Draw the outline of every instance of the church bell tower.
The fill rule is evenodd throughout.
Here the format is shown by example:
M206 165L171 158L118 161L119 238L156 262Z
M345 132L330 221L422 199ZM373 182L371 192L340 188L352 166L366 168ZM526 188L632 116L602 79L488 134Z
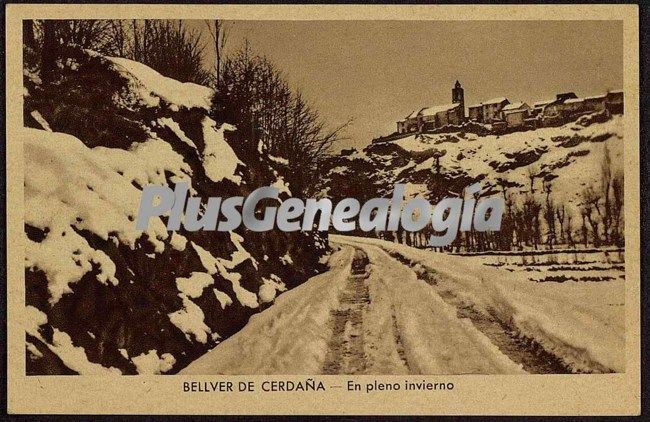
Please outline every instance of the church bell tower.
M453 89L452 90L452 103L457 103L461 105L462 112L463 114L463 119L465 114L464 97L464 90L461 85L459 81L457 80Z

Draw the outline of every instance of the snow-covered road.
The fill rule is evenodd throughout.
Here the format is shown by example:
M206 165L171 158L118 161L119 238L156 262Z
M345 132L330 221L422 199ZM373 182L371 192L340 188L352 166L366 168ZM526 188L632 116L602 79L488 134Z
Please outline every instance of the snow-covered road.
M498 285L479 281L472 292L468 288L471 273L460 283L453 277L443 280L445 274L405 256L413 252L398 253L381 241L367 241L357 238L331 236L337 251L330 258L331 270L280 296L272 307L251 318L246 327L185 368L182 374L506 374L531 373L612 372L611 368L596 360L590 351L560 342L555 336L553 345L528 335L517 324L516 307L506 300ZM584 310L576 309L578 317L586 320Z

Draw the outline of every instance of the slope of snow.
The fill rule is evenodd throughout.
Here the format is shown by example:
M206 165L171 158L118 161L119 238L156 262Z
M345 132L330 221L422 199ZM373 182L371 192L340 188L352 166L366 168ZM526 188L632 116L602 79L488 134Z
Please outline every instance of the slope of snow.
M192 196L210 197L216 191L246 194L250 189L232 184L283 183L271 163L281 165L282 159L271 161L245 155L237 157L238 146L225 139L234 126L217 124L208 117L213 93L209 88L174 81L141 64L88 51L72 60L63 60L57 70L62 83L83 87L93 83L93 89L81 89L62 97L55 86L43 87L36 73L25 72L25 125L44 130L25 129L17 141L25 146L25 270L28 335L27 373L34 374L67 373L66 367L82 373L113 367L125 373L172 373L216 344L221 332L231 334L245 325L251 314L275 300L277 294L306 280L326 248L301 234L270 233L267 237L277 250L270 251L247 233L229 235L217 242L195 232L169 233L163 223L165 217L151 219L145 232L134 229L143 187L149 184L164 185L188 184ZM280 265L278 257L285 255L296 261L295 265ZM83 369L65 360L75 355ZM232 284L232 289L219 287L225 281ZM95 102L103 107L81 107ZM279 264L276 276L270 269Z
M115 57L107 57L113 64L114 68L130 81L130 94L136 96L136 100L148 106L155 107L159 106L161 98L167 103L173 111L178 111L179 107L190 108L201 108L209 112L214 91L210 88L192 83L183 83L164 76L145 65L128 59ZM202 152L203 164L207 175L212 181L217 182L227 179L237 184L241 183L241 176L235 174L237 165L244 165L238 158L233 150L224 139L224 132L235 130L233 126L224 124L217 128L215 122L207 116L201 121L205 148ZM179 138L183 142L196 149L195 143L184 134L177 122L168 117L158 118L158 123L171 129Z
M604 148L608 148L612 159L612 172L623 169L623 117L615 114L611 119L603 123L595 123L585 127L573 123L558 127L540 128L536 130L500 135L479 136L473 133L455 134L412 135L392 142L411 154L439 152L443 154L439 160L442 174L466 175L476 180L480 179L484 185L497 186L497 179L504 179L515 186L510 192L525 193L530 191L529 169L537 176L533 187L535 191L542 192L542 177L552 177L552 195L558 202L576 205L579 201L578 196L584 188L598 184ZM385 183L395 183L398 175L404 176L422 170L434 173L436 160L429 158L416 164L412 162L405 166L395 168L387 162ZM378 161L382 154L374 154L373 158ZM370 145L370 151L378 146Z
M143 238L152 244L156 253L163 253L167 240L173 249L185 250L187 240L183 236L169 233L160 218L151 218L146 232L136 230L134 222L141 194L139 187L152 183L167 185L166 173L172 182L190 182L191 170L180 155L173 151L169 144L157 138L135 144L128 150L99 147L90 149L74 136L42 130L23 129L20 140L25 146L25 223L43 231L44 237L38 240L26 239L25 267L43 271L47 279L50 305L54 305L66 294L72 293L71 284L76 282L93 269L97 270L96 278L100 283L117 285L116 265L102 250L93 248L79 231L87 231L104 239L133 248L138 240ZM210 335L213 340L220 337L205 324L203 310L191 300L199 296L204 289L214 282L212 274L219 273L232 282L239 301L246 306L259 307L256 294L246 290L238 284L241 275L232 271L235 266L247 259L254 260L242 245L243 238L231 233L231 240L237 250L230 259L217 259L203 249L199 256L203 259L208 255L212 260L209 273L195 271L188 277L179 277L176 281L183 307L168 314L170 321L190 339L206 344ZM52 344L42 340L71 369L81 373L116 372L115 368L108 368L87 361L83 348L75 346L69 334L55 329ZM140 372L157 373L165 372L173 367L175 360L163 354L155 363L152 354L131 359ZM270 284L259 292L268 301L274 297L276 289L281 290L282 286ZM214 289L222 308L232 303L232 299Z
M444 287L474 306L486 312L496 312L501 320L512 324L522 335L535 339L548 351L563 359L568 366L581 371L591 360L615 372L625 372L624 340L625 328L623 314L625 287L623 281L592 283L533 283L506 271L487 267L472 259L408 247L408 246L376 239L332 235L331 239L335 241L376 246L410 260L412 264L421 266L434 272Z
M127 59L118 57L105 57L114 64L115 69L133 81L133 91L138 93L141 99L147 106L158 107L161 99L173 106L180 107L191 108L195 107L209 110L211 105L211 101L214 91L210 88L192 83L183 83L173 79L164 76L144 64Z

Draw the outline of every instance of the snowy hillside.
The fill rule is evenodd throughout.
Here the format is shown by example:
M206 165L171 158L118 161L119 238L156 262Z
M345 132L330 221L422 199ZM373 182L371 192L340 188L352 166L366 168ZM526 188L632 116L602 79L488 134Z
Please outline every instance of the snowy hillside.
M552 181L553 191L559 201L577 204L580 190L597 183L604 149L609 148L615 171L623 168L623 116L617 115L602 123L575 122L559 127L541 128L533 131L517 132L500 136L496 135L481 136L471 133L428 134L414 135L394 141L372 143L362 151L349 151L333 160L330 178L333 186L339 180L360 171L375 173L369 178L378 186L383 185L389 191L395 183L412 183L411 195L421 194L427 196L436 190L431 181L436 176L443 176L437 180L481 181L486 191L495 190L501 191L501 186L506 185L508 192L521 194L531 191L529 172L534 174L533 190L540 192L544 180ZM452 182L451 187L461 186Z
M323 194L339 199L348 196L364 199L390 196L396 183L407 183L406 197L421 196L434 203L446 196L462 196L464 188L479 181L483 186L482 195L505 195L508 206L504 222L509 240L498 239L492 242L508 248L513 231L530 246L533 232L538 233L534 241L538 243L546 242L550 231L554 234L554 243L583 243L583 225L587 225L589 243L622 246L622 180L624 161L623 116L596 113L564 125L501 135L480 135L462 132L433 134L416 134L392 141L375 141L362 150L347 150L330 160L328 176L323 181ZM605 168L609 178L607 204L602 191ZM612 212L611 205L615 203L618 207ZM549 230L549 214L553 227ZM581 220L586 214L586 223Z
M110 372L119 374L174 373L224 339L241 329L252 315L268 307L278 294L299 284L320 270L319 260L324 251L324 244L310 234L231 232L166 232L166 218L152 219L145 233L134 228L142 188L147 184L162 184L173 188L177 182L187 182L194 196L244 196L263 184L281 186L288 193L280 175L262 151L255 157L238 154L236 128L218 124L209 117L213 92L210 88L166 78L142 64L123 59L103 57L89 51L77 51L74 59L60 65L55 83L46 86L28 66L25 70L25 126L19 139L25 150L25 204L27 373L60 374Z

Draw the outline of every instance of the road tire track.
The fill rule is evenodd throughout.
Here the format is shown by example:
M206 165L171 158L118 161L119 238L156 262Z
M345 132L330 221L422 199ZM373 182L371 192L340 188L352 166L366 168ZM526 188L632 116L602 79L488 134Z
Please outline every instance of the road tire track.
M351 267L351 273L347 280L345 288L340 294L339 300L340 306L336 309L331 311L330 324L332 331L332 335L323 367L323 374L364 374L367 368L367 359L364 347L363 317L370 302L368 286L365 282L369 275L368 271L369 263L367 255L360 248L355 248L355 254Z
M396 346L397 352L400 359L403 363L409 373L413 373L409 365L404 347L397 324L397 319L395 313L394 304L391 307L391 314L393 325L393 329L394 339Z

